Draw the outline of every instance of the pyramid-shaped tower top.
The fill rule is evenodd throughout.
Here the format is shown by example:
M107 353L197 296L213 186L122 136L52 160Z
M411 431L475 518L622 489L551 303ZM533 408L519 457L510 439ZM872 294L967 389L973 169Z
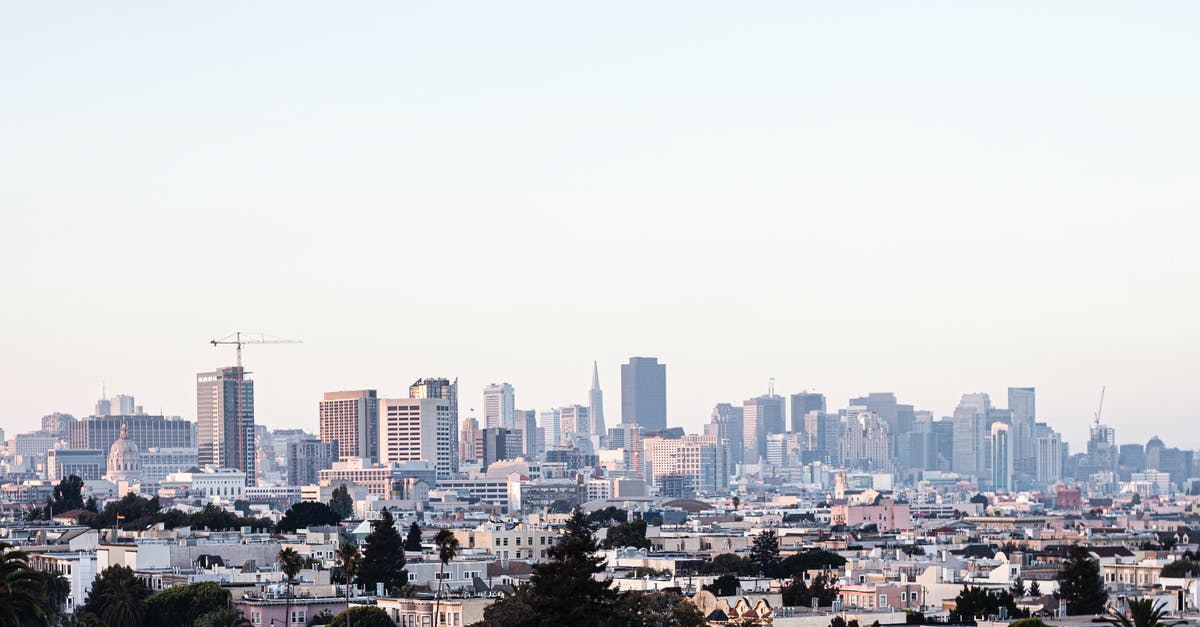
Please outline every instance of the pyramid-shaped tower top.
M593 366L593 376L591 390L597 390L600 388L598 374L598 368L597 363L598 362L594 361Z

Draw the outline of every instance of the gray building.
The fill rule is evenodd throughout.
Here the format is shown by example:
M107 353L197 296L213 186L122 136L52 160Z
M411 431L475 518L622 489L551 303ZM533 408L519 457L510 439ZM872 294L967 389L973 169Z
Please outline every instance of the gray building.
M744 439L743 408L727 403L720 403L714 407L711 421L705 428L705 435L717 436L719 442L724 439L727 444L729 461L728 465L733 468L744 460Z
M244 471L248 480L255 476L254 384L239 367L226 367L210 372L197 373L197 405L198 461L201 466L207 465ZM239 403L239 375L241 375L240 391L241 395Z
M768 394L746 400L743 404L743 463L752 464L756 463L765 456L767 435L785 433L786 400L773 392Z
M588 408L591 425L591 431L592 435L596 436L601 445L603 445L603 441L607 434L607 429L604 416L603 407L603 393L600 387L598 373L598 365L594 361L593 368L593 374L591 388L589 391L589 404Z
M823 394L804 391L791 395L791 431L795 433L801 433L805 431L805 416L811 411L826 412L826 400Z
M50 481L59 481L71 475L75 475L84 480L98 480L102 478L106 470L106 455L104 451L88 449L51 449L47 454L47 476Z
M458 385L457 378L453 382L446 378L422 378L410 385L410 399L440 399L448 401L448 406L451 420L450 435L450 442L456 442L460 439L458 431L460 422L459 416ZM457 455L450 454L450 472L458 472L458 462Z
M288 484L295 486L317 485L319 471L331 468L333 463L338 457L337 449L339 444L336 440L332 441L323 441L319 439L305 439L291 443L288 448L287 463Z
M639 425L651 431L666 429L666 387L665 364L659 364L656 357L631 357L629 363L621 365L621 423Z
M197 449L197 428L196 423L172 416L131 415L127 416L112 415L91 417L72 423L69 428L69 445L71 449L89 449L102 451L107 453L120 434L122 425L126 425L129 439L138 445L139 449L143 451L150 449Z

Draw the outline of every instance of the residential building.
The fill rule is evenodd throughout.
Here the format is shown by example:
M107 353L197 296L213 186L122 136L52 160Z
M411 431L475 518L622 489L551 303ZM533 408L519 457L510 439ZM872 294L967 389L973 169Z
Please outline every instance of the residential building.
M312 485L318 483L320 471L331 468L334 461L340 459L339 452L340 440L324 441L318 439L306 439L291 443L288 448L287 461L287 480L289 485L296 486Z
M363 457L375 460L379 460L379 412L378 399L376 390L355 390L347 391L326 392L319 404L319 441L336 444L336 457Z

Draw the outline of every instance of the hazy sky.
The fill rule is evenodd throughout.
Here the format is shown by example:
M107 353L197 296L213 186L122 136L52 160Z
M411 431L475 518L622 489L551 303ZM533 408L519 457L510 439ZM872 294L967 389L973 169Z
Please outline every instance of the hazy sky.
M23 432L54 409L86 416L101 388L133 394L151 411L195 417L194 372L232 363L233 351L206 343L239 328L304 339L304 345L248 347L261 423L314 429L322 391L366 387L401 396L418 376L459 376L464 408L482 408L482 387L491 380L512 382L520 409L586 402L592 359L599 360L610 425L619 419L619 364L631 355L656 355L668 364L668 421L698 431L716 402L736 402L765 391L771 376L780 391L822 390L838 408L852 395L894 390L903 401L947 416L963 392L987 391L1003 406L1007 385L1038 387L1038 413L1078 445L1106 384L1105 416L1123 442L1161 435L1172 445L1200 446L1196 425L1200 345L1200 210L1200 4L1192 2L566 3L288 3L0 3L0 360L0 427Z

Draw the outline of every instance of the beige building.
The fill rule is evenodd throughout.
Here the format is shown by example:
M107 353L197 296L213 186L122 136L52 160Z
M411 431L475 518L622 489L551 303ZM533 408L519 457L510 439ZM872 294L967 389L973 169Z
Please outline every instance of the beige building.
M320 437L321 442L338 442L337 454L339 459L352 456L379 460L379 403L375 389L347 391L325 392L323 400L319 402Z
M452 473L457 460L456 424L450 401L443 399L428 398L424 399L380 399L380 461L385 464L400 462L422 460L434 463L437 478L448 478Z

